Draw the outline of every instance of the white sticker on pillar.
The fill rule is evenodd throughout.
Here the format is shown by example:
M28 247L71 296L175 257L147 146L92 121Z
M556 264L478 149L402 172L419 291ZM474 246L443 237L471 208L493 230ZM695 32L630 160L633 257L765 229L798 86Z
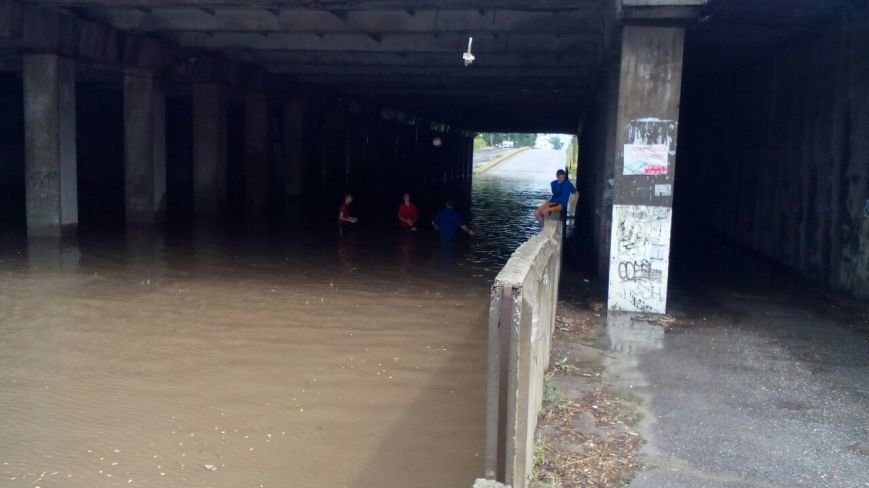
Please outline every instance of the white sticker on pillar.
M654 187L654 192L655 196L660 197L668 197L672 196L672 184L655 184Z
M667 175L669 166L669 146L662 144L625 144L624 149L624 175Z
M614 205L611 245L608 310L657 313L666 313L666 305L672 213L671 207L624 205Z

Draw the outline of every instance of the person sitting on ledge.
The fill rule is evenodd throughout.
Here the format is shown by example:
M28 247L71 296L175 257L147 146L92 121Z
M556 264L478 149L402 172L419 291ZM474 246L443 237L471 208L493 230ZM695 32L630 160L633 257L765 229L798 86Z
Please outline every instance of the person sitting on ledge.
M573 184L569 181L565 170L559 169L556 174L556 180L551 182L552 197L546 202L540 205L535 212L535 218L542 226L547 216L556 212L561 212L567 208L572 194L576 193L576 189Z

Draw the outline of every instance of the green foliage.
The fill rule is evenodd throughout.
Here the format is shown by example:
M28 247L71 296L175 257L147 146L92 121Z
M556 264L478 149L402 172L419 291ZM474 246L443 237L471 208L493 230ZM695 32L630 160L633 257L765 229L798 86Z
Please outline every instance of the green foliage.
M542 440L538 439L534 446L534 466L538 467L542 466L545 461L545 449Z
M488 145L485 139L480 135L478 135L474 140L474 151L479 150L488 147Z
M511 141L514 143L514 147L532 147L536 144L537 134L535 133L485 133L480 135L490 147L502 144L505 141Z
M543 410L546 412L563 408L567 403L563 394L552 381L550 376L548 374L544 379L543 406Z
M577 174L579 163L579 144L577 136L573 136L568 146L566 153L566 166L571 176L577 176Z
M549 139L550 144L551 144L553 149L556 150L560 150L564 145L564 143L559 136L555 135L557 136L551 136Z
M573 368L567 357L562 357L556 361L553 365L553 369L556 371L563 372L568 371Z

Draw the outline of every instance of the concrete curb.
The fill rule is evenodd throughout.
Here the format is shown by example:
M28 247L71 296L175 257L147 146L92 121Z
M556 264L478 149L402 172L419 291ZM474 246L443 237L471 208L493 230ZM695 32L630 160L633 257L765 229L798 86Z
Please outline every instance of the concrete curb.
M475 174L482 174L490 170L509 158L526 150L531 149L530 147L522 147L514 150L485 163L481 165L472 172Z

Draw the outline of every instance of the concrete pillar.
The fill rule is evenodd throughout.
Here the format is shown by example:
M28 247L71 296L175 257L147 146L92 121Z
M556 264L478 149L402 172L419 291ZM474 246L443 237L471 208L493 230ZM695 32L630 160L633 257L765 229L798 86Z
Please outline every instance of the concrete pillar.
M269 199L268 185L269 167L269 143L270 139L268 113L268 99L265 94L256 93L245 96L245 196L247 213L255 215L265 215Z
M64 226L75 226L78 222L76 133L75 66L74 61L51 54L24 54L23 60L24 108L25 130L25 172L27 223L28 234L32 236L59 236Z
M672 200L676 153L684 39L684 29L680 27L660 27L628 25L623 28L618 111L616 129L615 165L610 257L608 309L613 310L666 313L672 213Z
M124 78L124 117L125 201L126 221L128 226L155 224L157 216L156 210L158 206L155 188L155 136L155 99L158 98L153 77L140 73L127 73Z
M166 134L166 101L164 92L158 87L154 90L153 111L153 148L155 211L157 220L164 220L166 215L167 207L166 195L167 181L167 172L166 163L167 157Z
M217 215L226 205L227 187L227 117L224 88L220 85L202 83L193 85L193 162L194 184L194 214L201 217Z
M283 113L283 143L284 153L283 190L285 201L288 206L298 204L301 197L302 189L303 163L304 158L303 143L304 101L300 99L290 99L284 102Z

